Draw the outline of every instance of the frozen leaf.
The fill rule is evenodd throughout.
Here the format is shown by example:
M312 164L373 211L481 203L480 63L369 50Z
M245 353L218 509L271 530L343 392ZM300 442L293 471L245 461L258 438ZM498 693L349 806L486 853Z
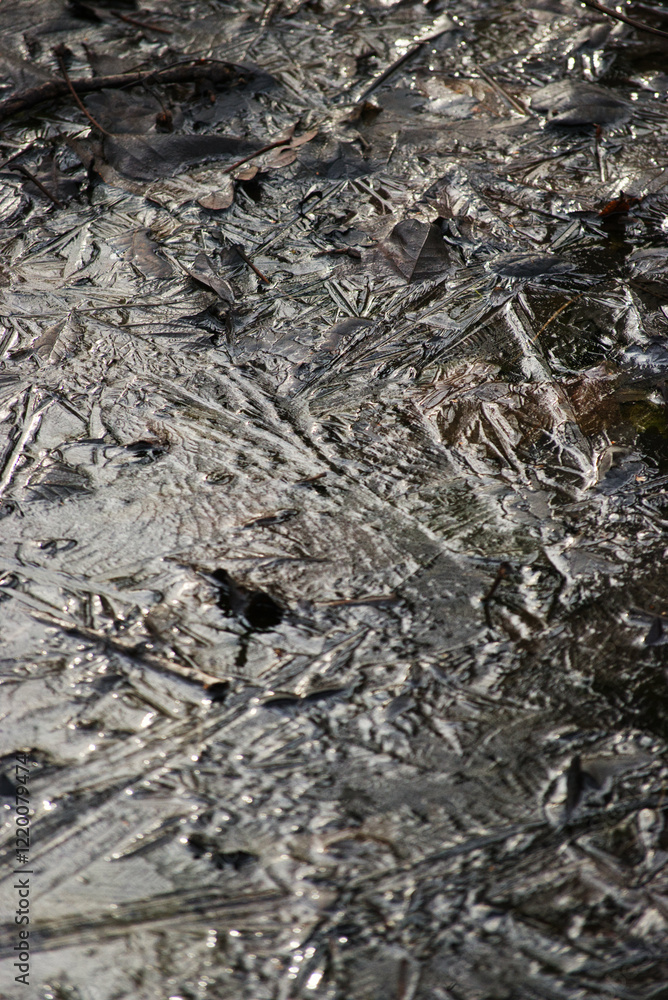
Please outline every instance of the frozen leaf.
M196 201L200 206L211 211L223 210L232 204L234 197L234 185L230 176L222 173L220 169L202 168L189 173L155 181L144 189L144 194L147 199L166 208L174 210L190 202Z
M155 129L157 119L164 111L164 105L149 93L126 93L116 90L104 90L86 97L85 105L96 120L105 128L115 135L126 134L135 138Z
M229 207L232 203L234 199L234 186L230 176L223 176L218 187L210 192L201 195L196 199L198 204L202 207L210 211L220 211Z
M101 51L99 51L84 43L83 45L88 61L95 76L107 76L116 75L132 71L137 66L137 59L130 59Z
M416 219L408 219L396 224L387 240L380 244L379 249L390 262L408 282L419 281L440 276L452 269L453 265L439 228L433 224L422 222Z
M107 162L121 174L139 180L152 180L159 177L168 177L181 172L186 168L203 162L230 156L245 156L255 151L259 146L242 138L213 135L167 135L149 134L144 136L137 135L110 136L105 139L104 150Z
M156 253L156 245L150 237L148 229L137 229L113 241L113 245L122 252L125 259L130 261L147 277L158 279L171 277L173 272L167 261Z
M573 265L565 258L555 255L525 254L507 254L497 258L490 263L490 269L495 273L501 276L524 279L533 279L567 273L573 270Z
M264 169L274 169L289 165L297 159L299 148L312 140L318 133L318 129L313 129L291 139L290 142L269 152L263 160L263 165ZM294 125L290 131L294 132Z
M80 332L69 318L48 328L34 343L31 350L41 360L54 364L58 363L71 354L75 347L80 334Z
M642 199L637 197L625 194L622 190L619 197L608 202L599 212L600 217L607 218L611 216L626 215L634 204L639 204Z
M204 252L197 255L197 256L191 268L182 268L197 282L203 285L216 293L222 299L230 305L234 305L234 293L228 282L223 278L216 274L211 261Z
M547 114L549 123L566 126L579 126L593 124L604 125L617 123L628 118L632 110L629 104L615 95L611 90L597 85L584 82L566 80L551 84L532 94L531 105L533 109Z

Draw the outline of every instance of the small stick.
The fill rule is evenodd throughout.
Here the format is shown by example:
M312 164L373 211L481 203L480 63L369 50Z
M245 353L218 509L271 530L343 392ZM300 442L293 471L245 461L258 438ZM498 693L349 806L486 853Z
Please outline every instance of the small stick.
M493 87L506 102L515 110L525 116L536 114L529 110L524 103L514 97L483 69L479 66L475 66L474 69L489 85Z
M344 599L329 601L315 601L314 603L320 606L329 607L380 605L388 603L395 603L398 599L397 593L392 593L388 595L379 595L356 599Z
M483 598L483 603L486 604L491 601L502 580L506 579L511 568L511 564L507 562L502 562L499 568L496 576L487 594Z
M582 298L582 293L564 303L550 315L548 319L541 327L531 340L529 344L534 345L543 332L553 321L556 317L570 305ZM511 360L515 360L524 353L520 350Z
M552 313L548 320L543 325L532 339L531 344L535 343L542 333L553 320L564 310L571 304L580 299L583 296L580 294L569 300Z
M105 647L132 660L137 660L154 669L165 674L176 676L188 681L199 684L205 689L224 682L226 678L210 674L196 666L187 666L156 653L152 653L144 648L142 643L126 643L107 634L62 618L51 613L38 610L31 606L30 612L34 618L52 626L57 626L64 631Z
M357 99L357 103L361 103L375 90L391 76L406 62L419 52L425 46L430 43L435 41L443 35L453 29L449 27L425 38L415 44L376 77L366 88Z
M23 427L4 463L4 467L0 471L0 495L9 486L15 470L32 435L37 429L41 420L42 411L46 408L43 404L35 407L35 390L32 386L28 391L24 408Z
M248 256L243 248L241 244L232 244L232 248L237 252L242 259L256 274L261 280L267 284L272 284L269 278L261 272Z
M274 14L280 5L280 0L267 0L259 24L258 30L246 46L241 57L243 60L247 59L249 54L265 33L268 25Z
M44 195L54 203L57 207L62 208L64 207L63 203L44 186L27 168L22 165L16 165L9 168L12 171L20 172L32 182L36 186L41 190Z
M629 17L599 3L594 0L581 0L583 5L607 15L612 18L630 25L640 30L657 35L661 37L668 38L668 32L650 26L634 18Z
M58 99L66 95L72 87L81 95L107 89L117 89L142 84L148 81L156 83L183 83L196 82L201 79L211 79L215 82L229 82L235 73L241 75L242 69L233 64L214 60L201 59L194 62L182 63L163 69L146 72L132 72L107 76L83 78L67 81L55 79L18 93L0 102L0 119L28 110L42 103Z
M604 152L601 141L602 137L602 130L600 125L597 125L595 135L595 156L599 171L600 182L605 183L606 179L605 172L605 167Z
M145 23L131 17L112 10L112 15L129 24L145 29L170 35L172 34L172 30L150 23Z
M273 142L265 146L243 158L237 161L223 170L222 173L226 174L231 172L240 166L268 151L281 146L287 145L292 141L293 137L291 137Z
M104 135L109 136L112 135L105 129L93 118L85 107L74 88L67 72L62 54L55 48L53 52L57 59L61 72L70 91L75 101L84 114L95 128L96 128Z

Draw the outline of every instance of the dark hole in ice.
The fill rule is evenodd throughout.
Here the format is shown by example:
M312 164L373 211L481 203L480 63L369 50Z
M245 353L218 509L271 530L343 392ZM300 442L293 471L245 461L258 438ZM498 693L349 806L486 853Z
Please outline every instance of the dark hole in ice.
M212 702L223 702L230 688L229 682L225 681L221 681L208 686L207 690L207 695Z
M238 871L258 860L257 856L249 852L241 850L226 852L217 850L214 842L202 834L192 834L188 840L188 847L195 858L210 856L212 862L216 868L222 869L231 868Z
M259 591L251 595L244 615L253 629L264 630L276 627L281 621L283 617L283 610L269 594Z
M576 755L572 760L567 771L566 778L567 785L566 806L566 816L570 815L580 801L584 793L591 790L596 790L600 788L599 782L588 772L583 769L580 756Z
M244 192L253 202L258 203L262 200L262 184L258 177L253 178L248 180L239 181L239 186Z
M228 572L223 569L218 569L212 575L218 586L219 591L218 605L225 613L245 619L251 628L258 631L262 631L274 628L281 622L284 616L284 610L272 596L261 590L251 590L235 582Z

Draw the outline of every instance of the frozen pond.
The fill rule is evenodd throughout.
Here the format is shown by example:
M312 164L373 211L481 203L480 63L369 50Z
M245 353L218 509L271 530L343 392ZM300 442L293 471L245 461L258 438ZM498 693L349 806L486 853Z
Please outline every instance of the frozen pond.
M390 0L158 3L4 0L0 25L0 603L3 907L0 917L0 996L64 1000L657 1000L666 996L668 912L667 677L668 373L668 40L566 0L394 3ZM30 865L29 939L18 938L16 870ZM30 800L30 850L17 855L17 786ZM668 32L665 7L633 2L628 16ZM29 987L15 982L16 945L29 940ZM68 89L63 74L77 82L88 119Z

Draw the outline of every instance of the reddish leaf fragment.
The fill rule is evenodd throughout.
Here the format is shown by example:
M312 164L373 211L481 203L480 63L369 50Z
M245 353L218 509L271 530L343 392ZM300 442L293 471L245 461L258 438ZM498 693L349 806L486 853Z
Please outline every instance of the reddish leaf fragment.
M599 211L599 216L603 218L614 215L627 214L633 204L640 203L642 199L638 197L627 195L621 190L619 198L611 200Z

